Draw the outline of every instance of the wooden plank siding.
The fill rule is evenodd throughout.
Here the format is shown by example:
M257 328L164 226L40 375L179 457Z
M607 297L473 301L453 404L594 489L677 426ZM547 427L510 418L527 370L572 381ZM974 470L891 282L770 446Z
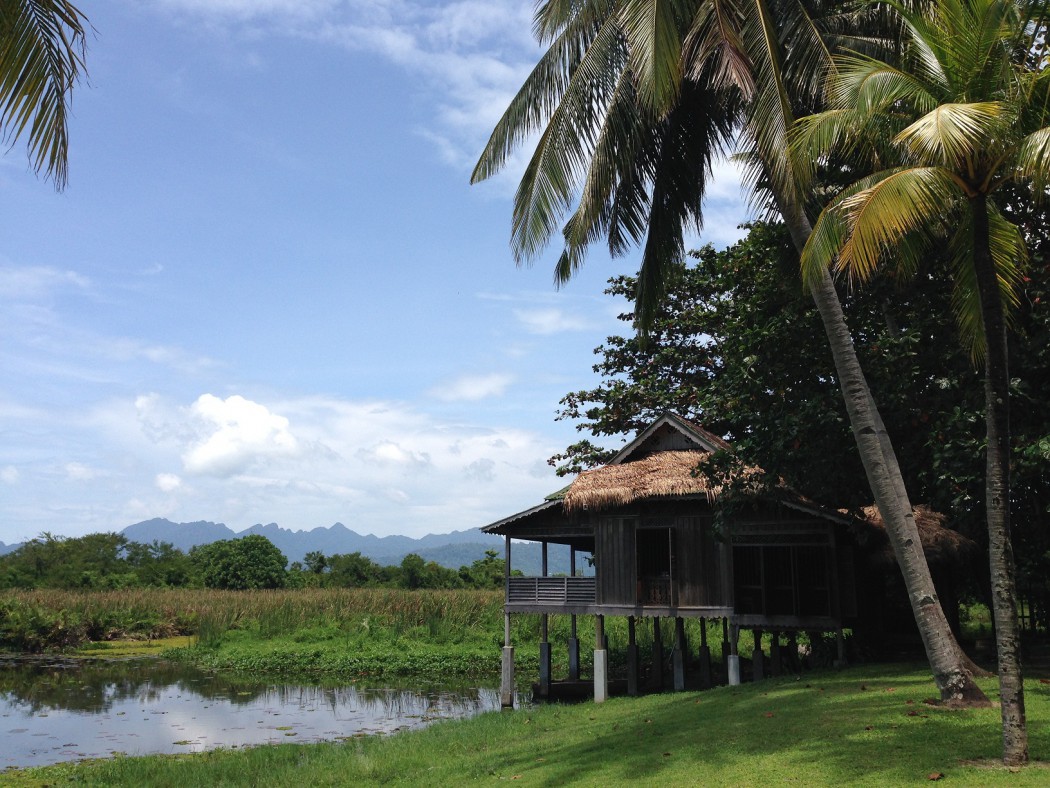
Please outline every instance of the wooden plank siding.
M635 535L638 519L634 516L612 516L601 518L595 531L595 553L597 585L597 604L602 605L632 605L636 604L637 586Z

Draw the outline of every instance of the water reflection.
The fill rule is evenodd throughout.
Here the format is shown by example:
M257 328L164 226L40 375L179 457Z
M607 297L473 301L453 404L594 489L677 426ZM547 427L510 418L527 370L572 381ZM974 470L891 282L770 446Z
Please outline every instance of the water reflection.
M495 686L413 687L345 685L321 686L265 683L200 671L191 667L159 660L89 661L50 659L33 661L0 659L0 734L5 736L0 768L39 765L88 757L104 757L117 753L138 754L182 752L272 743L334 740L422 726L434 720L466 717L499 708L499 693Z

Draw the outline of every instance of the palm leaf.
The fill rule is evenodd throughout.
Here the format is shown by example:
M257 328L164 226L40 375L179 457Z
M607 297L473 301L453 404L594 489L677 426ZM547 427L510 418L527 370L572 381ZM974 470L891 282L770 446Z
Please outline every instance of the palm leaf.
M65 187L68 175L68 120L71 92L84 68L86 18L69 0L1 0L0 5L0 122L5 140L10 143L27 132L30 158L35 170L52 179L57 189Z
M920 162L944 167L957 171L967 171L972 161L983 152L998 144L1002 136L1006 107L1001 101L962 103L944 103L919 118L896 136L894 142L907 148Z
M922 167L900 169L839 203L851 232L840 253L838 267L860 282L869 279L878 268L880 259L908 235L929 226L931 219L940 215L950 203L962 194L958 184L943 168Z

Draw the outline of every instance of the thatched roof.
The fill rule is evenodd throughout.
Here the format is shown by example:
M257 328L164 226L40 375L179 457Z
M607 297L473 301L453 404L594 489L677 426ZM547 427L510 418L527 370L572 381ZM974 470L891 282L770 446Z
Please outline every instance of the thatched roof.
M597 510L627 505L638 499L665 496L704 495L712 499L719 490L710 488L706 478L694 475L693 471L708 453L702 451L685 450L656 452L629 462L605 466L583 472L572 482L564 496L565 511L588 509Z
M967 537L947 527L945 515L934 511L922 504L913 508L914 515L924 553L931 564L964 564L974 558L978 551L978 545ZM895 558L886 533L885 525L876 506L869 506L862 509L863 518L867 524L877 530L882 537L886 539L885 544L873 554L880 561L890 564L895 563Z

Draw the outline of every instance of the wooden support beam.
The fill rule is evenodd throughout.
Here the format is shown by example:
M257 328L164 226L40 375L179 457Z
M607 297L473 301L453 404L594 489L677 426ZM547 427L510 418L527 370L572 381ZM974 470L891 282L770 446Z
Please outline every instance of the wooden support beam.
M634 616L628 616L628 623L627 669L627 692L629 696L637 696L639 693L639 651L636 639L636 620Z
M675 617L675 641L672 655L673 673L673 688L677 693L685 690L685 676L688 653L688 648L685 634L684 621L683 617Z
M579 643L577 629L577 618L576 614L571 614L570 619L570 637L568 641L568 654L569 676L570 681L578 681L580 676L579 661ZM576 577L576 549L570 545L570 554L569 559L570 573L570 577Z
M698 655L701 688L706 689L710 688L713 682L710 649L708 645L707 628L707 620L702 618L699 620L701 628L701 642Z
M657 690L661 690L663 686L664 672L664 652L662 640L662 635L659 617L653 617L653 634L652 661L649 684L653 688Z

